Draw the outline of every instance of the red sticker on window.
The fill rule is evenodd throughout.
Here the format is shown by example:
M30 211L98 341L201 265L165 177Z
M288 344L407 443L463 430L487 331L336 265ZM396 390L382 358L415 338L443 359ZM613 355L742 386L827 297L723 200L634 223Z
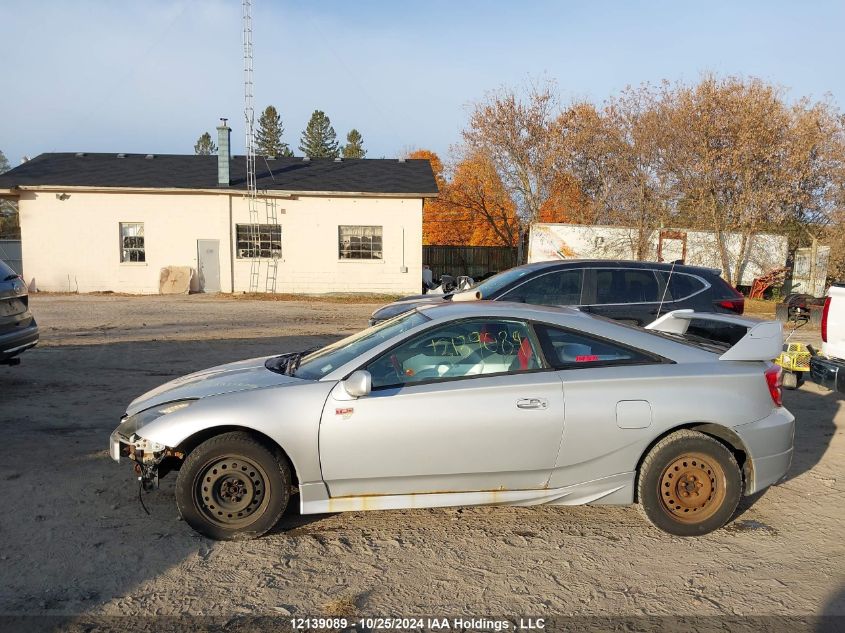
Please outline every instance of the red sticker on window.
M575 362L587 362L598 361L599 357L596 355L579 355L575 357Z

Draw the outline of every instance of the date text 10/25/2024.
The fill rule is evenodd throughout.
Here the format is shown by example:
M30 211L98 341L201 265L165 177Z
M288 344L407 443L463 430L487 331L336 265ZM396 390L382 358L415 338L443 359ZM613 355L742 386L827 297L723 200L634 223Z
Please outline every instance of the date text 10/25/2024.
M441 618L435 617L372 617L354 618L332 617L303 617L301 618L291 618L290 623L293 630L340 630L356 627L360 630L393 630L397 631L416 630L455 630L464 631L468 630L497 632L511 630L516 631L541 630L545 629L545 620L541 618L493 619L474 617Z

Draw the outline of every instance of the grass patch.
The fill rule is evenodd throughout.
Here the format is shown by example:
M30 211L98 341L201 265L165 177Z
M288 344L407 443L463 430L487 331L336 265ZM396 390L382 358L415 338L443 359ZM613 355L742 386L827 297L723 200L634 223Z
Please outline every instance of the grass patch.
M349 618L354 617L358 609L354 597L346 596L342 596L331 600L323 605L322 612L326 617L343 618Z
M84 296L107 297L136 298L140 299L152 297L184 297L189 296L207 299L234 300L283 301L294 301L314 303L351 304L374 304L381 305L393 302L407 295L371 294L361 293L304 294L282 293L216 293L212 294L198 293L165 295L159 294L135 294L107 291L98 291L89 293L40 291L29 296Z
M219 297L228 299L241 300L284 301L294 301L343 304L383 304L390 303L407 295L394 295L343 293L319 294L267 293L250 293L224 294L220 293Z
M778 301L745 298L744 314L760 317L775 317L775 308Z

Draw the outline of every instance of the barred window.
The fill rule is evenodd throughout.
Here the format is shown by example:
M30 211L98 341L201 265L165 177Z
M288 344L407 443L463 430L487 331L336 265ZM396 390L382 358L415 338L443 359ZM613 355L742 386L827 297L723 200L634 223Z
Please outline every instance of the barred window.
M120 262L145 262L145 248L144 223L119 223L121 247L120 252Z
M247 224L236 224L237 258L280 258L282 249L281 240L281 226L276 224L261 224L257 225Z
M382 226L357 226L343 225L338 227L339 241L339 259L383 259L382 242Z

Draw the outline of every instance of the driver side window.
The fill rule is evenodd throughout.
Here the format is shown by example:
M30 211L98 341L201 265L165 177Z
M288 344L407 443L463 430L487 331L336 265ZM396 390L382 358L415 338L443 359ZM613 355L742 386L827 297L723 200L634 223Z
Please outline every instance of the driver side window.
M577 305L581 303L581 297L583 269L570 269L541 275L524 283L501 297L502 300L528 303L538 305Z
M366 367L372 377L372 388L394 386L482 375L510 373L540 369L542 365L538 355L538 348L526 323L514 320L494 319L475 319L466 321L455 322L433 328L387 352Z

